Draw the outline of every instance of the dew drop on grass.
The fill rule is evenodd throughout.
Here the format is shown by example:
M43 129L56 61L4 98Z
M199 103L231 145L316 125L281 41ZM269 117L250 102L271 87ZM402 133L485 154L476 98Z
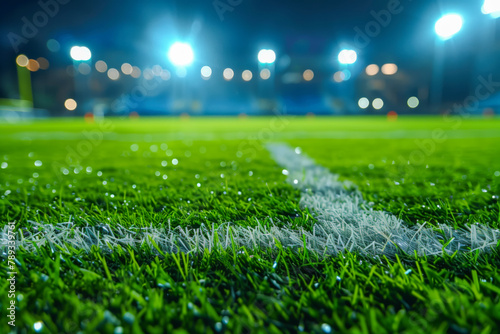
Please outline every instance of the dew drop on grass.
M177 165L178 163L178 159L173 159L172 162L173 165Z
M220 177L223 178L224 178L224 174L220 174Z
M118 326L115 328L113 333L116 334L123 334L123 328L120 326Z
M325 333L331 333L331 326L325 323L323 323L321 327L322 331Z
M282 172L283 175L289 175L289 171L285 169L283 169Z
M229 317L228 316L224 316L222 319L222 323L225 325L227 325L229 321Z
M164 161L161 162L161 165L164 167L168 165L168 162L164 160Z
M301 154L302 153L302 149L300 147L296 147L295 149L295 153L297 154Z
M372 164L369 164L368 166L370 170L372 170L376 167Z
M304 330L304 326L303 325L299 325L298 327L298 331L301 332L305 331Z
M134 324L133 323L135 319L134 315L129 312L126 312L123 317L123 319L126 323L130 324Z
M201 187L201 183L197 183L197 187Z
M215 329L218 333L219 332L222 330L223 326L221 322L217 322L215 325Z
M165 173L162 178L163 178L165 181L168 177Z
M132 144L130 147L131 150L135 152L138 151L139 147L137 144Z
M34 323L33 327L36 333L37 332L41 332L43 328L43 323L42 321L38 321Z
M68 175L69 174L69 170L65 168L64 169L63 167L62 172L64 175Z
M27 155L31 158L35 157L34 156L34 152L31 152Z
M107 185L107 181L103 181L102 183L103 185Z
M249 171L249 176L253 176L253 171Z
M273 268L274 270L277 266L277 262L275 260L273 264Z
M151 145L150 148L151 152L156 153L158 150L158 146L156 145Z
M500 171L495 171L494 174L494 176L499 177L500 175Z
M100 176L98 177L102 176L102 171L98 171L97 174L97 176Z
M1 167L2 169L6 169L8 167L8 163L6 162L2 162Z
M338 276L337 275L336 279L339 283L341 280L342 279Z
M405 275L409 275L412 271L411 269L407 269L409 270L405 271Z
M298 180L296 179L294 179L293 183L296 184L298 184Z
M155 174L156 176L160 176L161 175L160 171L156 171Z

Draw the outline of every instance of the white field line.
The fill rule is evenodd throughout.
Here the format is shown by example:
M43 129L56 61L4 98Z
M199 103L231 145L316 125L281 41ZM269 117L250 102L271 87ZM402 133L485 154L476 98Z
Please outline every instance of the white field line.
M17 245L31 251L36 251L36 247L47 245L56 250L69 251L69 247L89 251L94 244L104 250L110 250L117 246L147 247L156 253L156 247L163 252L174 253L180 251L190 253L199 253L220 248L226 249L234 246L250 248L277 248L277 242L286 248L298 249L304 247L320 256L334 255L344 251L355 251L367 256L383 255L392 256L401 251L411 254L415 251L420 255L443 255L443 251L451 255L456 251L487 251L496 246L500 238L500 232L487 226L473 225L458 230L441 223L437 231L422 225L409 227L401 220L389 213L371 210L353 184L338 181L338 176L330 173L326 168L315 165L314 161L301 154L297 154L291 147L283 144L272 144L267 147L276 161L288 171L288 183L302 191L300 204L313 212L317 221L311 232L298 228L259 225L255 227L248 227L225 223L211 229L204 225L196 229L176 227L156 228L125 228L119 225L112 228L106 224L95 227L76 227L70 222L53 225L32 222L33 230L18 234ZM1 247L5 253L8 238L7 227L0 232Z

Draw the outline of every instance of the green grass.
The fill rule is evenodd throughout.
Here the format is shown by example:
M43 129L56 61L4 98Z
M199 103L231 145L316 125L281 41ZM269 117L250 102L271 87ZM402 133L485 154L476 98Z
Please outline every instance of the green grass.
M33 230L32 221L52 224L71 221L77 226L108 224L127 226L215 226L227 222L243 225L290 223L308 229L314 224L313 213L298 206L300 192L284 182L286 178L264 147L266 141L283 141L299 147L319 164L357 185L366 200L373 202L374 209L392 212L410 225L425 222L431 227L441 222L458 227L479 223L498 229L500 224L500 119L445 120L425 117L401 118L395 123L379 117L341 118L298 118L205 119L144 119L133 121L113 119L108 123L87 124L80 120L47 120L28 124L0 125L0 163L5 162L9 165L0 171L0 212L2 225L15 220L18 231ZM198 255L160 254L150 249L116 249L109 253L95 248L89 253L74 249L67 254L50 247L42 247L35 253L17 250L17 306L16 327L19 332L31 332L35 323L42 320L45 333L134 333L251 332L274 333L303 331L310 333L338 332L371 333L496 333L500 328L500 262L498 246L489 253L456 254L442 258L403 255L395 259L361 257L351 253L320 259L306 251L243 249L216 250ZM6 275L2 269L0 305L4 311L8 302ZM0 330L6 333L10 329L4 316ZM435 129L442 129L444 134L436 137Z

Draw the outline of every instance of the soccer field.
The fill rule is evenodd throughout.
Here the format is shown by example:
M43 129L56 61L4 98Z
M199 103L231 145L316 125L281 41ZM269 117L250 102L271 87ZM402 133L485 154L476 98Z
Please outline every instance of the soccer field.
M500 329L500 199L500 118L399 117L396 121L381 117L273 117L257 118L174 118L108 119L86 122L82 119L54 119L15 124L0 124L0 207L2 235L1 307L8 316L10 272L16 272L16 328L18 332L65 333L223 333L280 333L284 332L329 333L497 333ZM14 255L8 253L7 241L14 232L18 247ZM0 331L7 334L10 326L3 320Z

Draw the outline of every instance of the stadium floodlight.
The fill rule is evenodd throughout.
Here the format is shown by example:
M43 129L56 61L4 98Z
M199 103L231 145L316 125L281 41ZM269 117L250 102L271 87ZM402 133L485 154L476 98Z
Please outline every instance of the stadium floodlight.
M353 50L348 49L344 49L339 53L338 58L339 62L342 64L352 64L356 62L357 58L357 53Z
M483 5L481 9L483 14L488 14L492 17L495 18L499 18L500 16L500 0L485 0Z
M258 55L258 59L260 63L265 64L272 64L274 63L276 59L276 55L274 51L270 49L263 49L259 51Z
M186 43L179 42L175 42L170 48L167 54L168 58L173 65L182 67L190 65L194 59L194 53L190 45Z
M73 60L78 61L87 61L91 59L91 52L87 47L83 46L73 46L70 51L70 55Z
M435 25L435 32L441 39L446 40L451 38L461 30L463 24L463 20L461 16L457 14L447 14L438 20Z

